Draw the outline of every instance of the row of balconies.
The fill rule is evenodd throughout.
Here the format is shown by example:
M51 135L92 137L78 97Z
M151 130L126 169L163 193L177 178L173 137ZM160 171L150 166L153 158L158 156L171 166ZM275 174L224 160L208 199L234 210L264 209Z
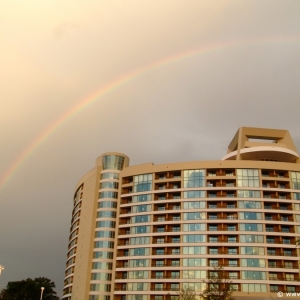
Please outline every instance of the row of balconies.
M281 292L285 294L286 293L298 293L300 292L300 288L299 286L285 285L270 285L270 292L273 293ZM167 292L171 290L164 290L164 294L157 295L159 294L155 293L155 295L150 295L150 300L169 300L174 299L179 300L179 296L174 292L173 291L172 296L168 293ZM113 300L124 300L126 299L126 295L115 295ZM241 291L241 285L239 284L235 284L235 291Z
M152 233L179 232L184 233L181 229L181 228L180 224L167 224L165 225L154 225L153 228ZM234 224L228 223L230 224L208 224L207 232L208 231L237 231L238 229L238 224ZM265 232L272 232L291 233L295 233L295 230L293 225L287 226L277 225L273 225L265 224ZM127 235L131 234L130 228L126 227L127 228L119 228L119 235ZM250 231L249 230L248 234L252 232Z
M268 274L269 276L269 280L293 281L299 281L299 274L297 273L277 272L275 273L270 272ZM150 278L153 279L179 279L181 278L180 274L180 270L175 271L165 271L161 270L163 271L152 271L151 274ZM223 276L223 278L228 279L241 279L240 271L236 271L234 272L225 270ZM128 276L127 271L123 272L122 271L120 272L116 272L116 279L127 279Z
M262 183L262 187L267 188L275 188L284 189L288 189L290 188L290 184L289 182L279 181L263 180Z
M234 209L238 208L238 202L236 201L208 201L207 204L207 208L210 209ZM287 203L271 202L268 201L264 203L264 209L273 210L293 210L293 207L291 203ZM153 209L154 211L173 210L174 205L177 209L178 205L180 208L180 203L170 203L166 202L168 203L158 204L154 204ZM121 210L121 214L131 214L132 212L132 206L130 207L122 207ZM124 200L125 204L130 203L128 200ZM247 209L249 208L251 207L247 207ZM171 198L174 199L176 198Z
M290 233L294 233L295 231L293 226L282 226L278 225L272 226L266 225L266 232L273 232ZM237 231L238 226L235 224L236 225L226 224L219 224L217 225L209 225L208 230L209 231ZM170 232L180 232L180 227L178 226L170 226L168 227L160 227L154 228L154 229L153 233ZM128 229L120 229L119 233L122 235L130 234L130 230ZM223 238L217 240L217 238L215 242L223 242L224 240ZM233 240L229 240L225 242L238 242L237 240L231 241ZM165 238L165 243L169 243L171 242L166 239ZM285 244L289 244L293 242L287 242L286 240ZM288 237L284 237L284 239L291 239ZM155 243L155 236L153 242ZM214 242L214 241L210 241L210 242Z
M294 218L293 214L265 213L264 215L264 219L259 217L259 220L255 213L251 216L246 214L244 219L238 219L238 213L233 212L229 212L207 213L207 218L205 212L203 212L200 219L197 214L193 219L189 219L189 221L206 220L238 220L242 221L255 220L261 221L262 220L270 221L293 222ZM173 221L177 221L181 220L181 216L177 213L178 214L172 213L174 214L153 214L153 221L156 222ZM131 224L131 217L121 217L119 225ZM166 211L166 206L157 206L154 211ZM140 225L144 223L133 223ZM286 229L286 232L291 232L290 230ZM171 210L174 210L174 206L173 205ZM175 210L180 209L175 206L176 208ZM260 212L259 216L263 216ZM220 222L217 226L221 226ZM276 228L278 227L273 227ZM283 227L286 228L288 227Z
M159 190L172 189L176 189L181 188L181 182L179 181L172 181L172 182L156 183L154 186L154 190Z
M180 179L181 177L181 170L177 171L173 171L163 172L155 173L154 178L156 180L161 180L172 179L170 180L176 179ZM129 176L127 177L123 177L122 184L124 185L133 183L133 176Z
M154 194L154 199L155 201L164 200L168 200L181 199L181 194L177 192L178 193L164 193ZM132 199L131 197L121 198L121 204L128 204L132 203Z
M270 177L285 178L289 178L289 173L288 171L276 170L261 170L261 173L262 177Z
M236 190L219 190L215 191L207 191L207 198L237 198L238 196ZM270 199L292 199L291 193L289 192L277 191L268 191L264 190L263 193L263 198ZM181 199L181 193L179 192L164 192L160 193L155 193L154 196L154 201L163 200ZM122 204L127 204L132 202L131 197L125 197L127 198L122 198L121 203ZM122 195L123 194L128 194L132 193L132 189L127 188L125 189L124 187Z
M207 169L206 172L206 176L209 177L223 176L227 176L231 177L236 175L235 169ZM181 178L181 170L176 170L178 171L171 171L159 172L155 173L154 178L156 180L161 180L170 179ZM264 177L284 178L289 178L289 173L288 171L276 170L261 170L261 176ZM122 184L128 184L133 182L133 176L129 176L123 178Z
M239 247L218 247L210 246L207 250L207 254L212 255L241 255ZM181 251L180 247L158 247L160 248L153 247L152 249L151 247L152 253L152 255L178 255L182 254ZM276 248L274 254L271 254L271 255L288 256L288 255L295 256L297 255L297 252L292 249L288 249ZM120 257L129 256L129 249L118 249L117 256ZM283 244L287 244L282 242L282 240L278 239L275 243L277 244L281 243Z
M221 258L208 258L208 266L213 267L223 266L226 267L239 267L241 266L239 258L228 258L225 257ZM168 259L170 258L152 258L150 266L153 267L180 267L180 259L176 258ZM297 252L293 249L274 249L276 254L273 255L280 256L297 257ZM129 268L128 260L118 260L116 267L119 268ZM289 268L297 268L297 262L293 260L292 264L293 265L289 264ZM274 262L270 263L270 268L275 268ZM268 247L268 255L272 255L274 254L269 254L269 250L274 250ZM276 266L277 268L280 264L276 262ZM286 267L281 264L282 269ZM197 267L195 265L190 267Z

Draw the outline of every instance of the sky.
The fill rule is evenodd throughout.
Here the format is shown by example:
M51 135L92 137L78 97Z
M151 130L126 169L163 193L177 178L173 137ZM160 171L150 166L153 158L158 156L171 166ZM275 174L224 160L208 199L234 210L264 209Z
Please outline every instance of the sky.
M58 295L62 293L74 188L78 180L94 166L96 158L106 151L121 152L129 156L131 165L151 162L155 164L181 161L218 160L226 154L228 145L238 128L244 126L289 129L298 150L300 147L299 115L300 107L300 1L296 0L126 0L53 0L49 1L31 0L1 0L0 5L0 125L1 155L0 168L0 262L5 268L0 277L0 289L4 288L8 282L44 276L56 282Z

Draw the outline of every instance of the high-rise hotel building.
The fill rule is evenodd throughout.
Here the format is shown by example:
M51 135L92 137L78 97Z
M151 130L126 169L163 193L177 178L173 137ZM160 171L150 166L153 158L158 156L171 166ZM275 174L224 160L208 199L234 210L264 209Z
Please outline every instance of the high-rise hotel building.
M300 292L299 264L300 254L296 244L300 234L300 158L288 131L241 127L229 145L227 154L220 160L171 163L156 165L152 163L129 166L129 157L120 153L105 153L96 159L96 166L80 179L75 189L66 268L63 300L163 300L176 299L180 289L186 285L199 293L204 289L205 281L214 270L213 266L223 266L227 277L232 281L235 299L277 299L277 292Z

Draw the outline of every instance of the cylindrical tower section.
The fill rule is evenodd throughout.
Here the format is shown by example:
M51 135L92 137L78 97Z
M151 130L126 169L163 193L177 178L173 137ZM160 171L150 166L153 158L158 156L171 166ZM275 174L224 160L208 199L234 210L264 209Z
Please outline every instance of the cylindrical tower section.
M94 240L90 287L89 298L91 300L109 300L114 298L110 295L114 288L111 285L114 257L114 253L116 230L116 219L118 204L119 172L129 165L129 158L122 153L104 153L100 158L97 158L96 163L101 169L99 180L98 189L97 205L95 217Z
M76 186L73 202L73 208L71 224L64 286L63 299L66 300L88 299L93 300L108 300L112 299L111 294L112 287L111 286L115 230L116 212L118 195L119 177L119 172L129 164L129 158L123 154L114 152L110 152L102 155L96 159L96 167L83 176Z

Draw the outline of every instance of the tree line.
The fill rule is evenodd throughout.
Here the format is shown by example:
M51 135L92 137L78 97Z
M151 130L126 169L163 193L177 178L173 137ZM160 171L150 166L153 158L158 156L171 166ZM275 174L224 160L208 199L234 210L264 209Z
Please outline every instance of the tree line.
M44 287L43 294L43 300L58 300L60 299L56 294L54 290L55 286L55 283L49 279L44 277L39 277L34 279L29 278L25 280L9 282L8 283L5 289L0 292L0 300L35 300L40 299L41 292L41 288Z

